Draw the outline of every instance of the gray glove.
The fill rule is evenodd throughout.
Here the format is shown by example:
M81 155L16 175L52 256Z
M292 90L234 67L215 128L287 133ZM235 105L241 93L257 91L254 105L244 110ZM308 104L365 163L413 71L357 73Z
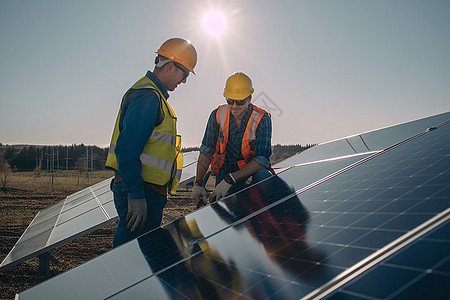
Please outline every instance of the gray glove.
M210 203L214 202L224 197L227 193L230 188L231 188L232 184L229 183L224 180L222 180L215 188L214 192L211 195L209 199Z
M147 221L147 204L145 199L128 199L128 212L126 218L127 224L127 228L132 232L134 232L137 228L143 229Z
M206 199L206 189L203 187L196 184L195 183L192 189L191 198L191 199L198 202L199 201L202 199Z

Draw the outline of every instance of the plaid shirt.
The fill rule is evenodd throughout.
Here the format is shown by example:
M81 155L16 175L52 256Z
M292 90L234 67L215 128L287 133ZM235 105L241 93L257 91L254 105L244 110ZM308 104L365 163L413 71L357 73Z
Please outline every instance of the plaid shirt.
M246 113L244 116L239 128L237 128L236 120L230 112L229 136L226 148L225 162L221 169L221 172L233 172L238 170L237 161L244 159L241 153L241 149L242 141L245 130L253 109L253 105L250 104ZM272 125L270 116L266 113L260 121L256 131L256 146L254 159L261 165L267 168L270 164L269 158L271 154L271 143ZM217 109L214 109L210 115L200 149L200 152L210 157L214 155L220 127L216 120L216 115Z

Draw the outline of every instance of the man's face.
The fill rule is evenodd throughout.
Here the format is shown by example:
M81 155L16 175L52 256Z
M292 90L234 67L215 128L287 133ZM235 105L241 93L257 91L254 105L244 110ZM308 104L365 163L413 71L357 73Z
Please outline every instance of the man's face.
M248 108L250 101L251 97L247 97L246 99L242 100L237 100L227 99L228 106L231 112L235 118L242 118L245 114Z
M170 82L168 83L166 87L168 91L174 91L177 87L178 85L182 83L186 83L187 79L189 75L189 70L188 70L181 65L175 62L171 62L172 66L172 74Z

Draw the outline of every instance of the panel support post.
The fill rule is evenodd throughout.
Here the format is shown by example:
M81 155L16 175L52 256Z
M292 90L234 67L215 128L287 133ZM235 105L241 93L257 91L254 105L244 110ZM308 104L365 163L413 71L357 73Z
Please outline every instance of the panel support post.
M55 264L59 263L58 262L50 253L51 252L46 252L38 256L39 258L39 275L46 277L49 277L50 273L49 266L50 268L50 262L52 262Z

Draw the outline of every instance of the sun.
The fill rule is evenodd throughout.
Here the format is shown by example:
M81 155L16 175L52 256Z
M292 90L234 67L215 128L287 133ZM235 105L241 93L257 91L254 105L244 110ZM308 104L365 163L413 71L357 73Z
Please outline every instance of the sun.
M203 29L209 34L212 36L217 37L221 36L225 31L227 26L226 18L225 18L224 14L219 11L215 10L212 10L207 12L203 15L202 22Z

